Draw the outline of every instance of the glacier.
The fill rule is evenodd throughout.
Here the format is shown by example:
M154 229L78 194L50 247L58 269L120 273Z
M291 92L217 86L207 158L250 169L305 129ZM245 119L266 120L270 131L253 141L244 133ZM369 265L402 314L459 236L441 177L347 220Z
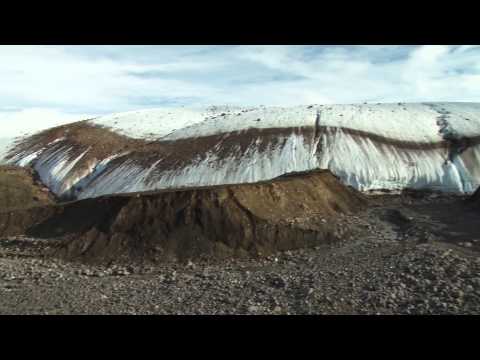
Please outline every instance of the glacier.
M362 191L416 189L433 190L461 194L474 192L480 184L480 103L392 103L388 104L312 105L288 107L253 107L223 106L199 108L153 109L114 114L63 126L28 137L11 148L5 160L11 164L34 167L43 182L57 195L82 199L111 194L152 191L174 188L257 182L271 179L286 173L319 169L328 169L346 184ZM112 147L106 147L101 137L80 136L80 128L87 135L89 130L102 131L111 138Z

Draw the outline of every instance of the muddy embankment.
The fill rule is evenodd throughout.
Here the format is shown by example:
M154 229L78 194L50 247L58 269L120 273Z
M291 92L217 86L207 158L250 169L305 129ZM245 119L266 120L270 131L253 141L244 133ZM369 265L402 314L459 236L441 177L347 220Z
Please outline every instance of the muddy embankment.
M0 213L10 211L29 208L28 207L49 205L55 203L55 197L40 181L34 171L28 168L23 168L11 166L0 166Z
M317 246L344 236L347 229L341 226L342 215L360 210L366 205L366 199L358 192L345 186L327 170L287 175L268 182L165 191L153 193L129 194L96 198L49 206L0 213L0 236L26 235L30 237L58 240L52 250L52 255L68 259L89 262L106 262L136 259L148 261L185 260L204 256L218 258L234 256L260 256L283 250Z

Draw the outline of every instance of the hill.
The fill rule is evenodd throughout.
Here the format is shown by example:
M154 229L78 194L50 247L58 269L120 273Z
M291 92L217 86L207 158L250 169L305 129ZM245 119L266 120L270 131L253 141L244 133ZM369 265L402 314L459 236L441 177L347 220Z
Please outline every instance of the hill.
M26 235L30 237L48 239L59 239L58 244L52 248L53 255L88 262L122 261L134 258L138 260L182 260L202 256L214 257L266 255L275 251L317 246L323 243L334 241L349 231L341 225L342 215L358 211L366 205L364 197L355 190L344 186L329 171L317 171L309 173L288 175L268 182L175 190L152 193L115 195L0 214L0 236Z

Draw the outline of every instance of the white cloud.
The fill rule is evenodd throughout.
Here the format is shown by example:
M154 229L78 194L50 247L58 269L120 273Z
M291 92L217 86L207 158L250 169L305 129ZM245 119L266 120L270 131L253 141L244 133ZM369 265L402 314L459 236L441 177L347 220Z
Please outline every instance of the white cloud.
M13 132L20 123L39 128L50 122L75 120L87 114L91 115L165 105L245 104L286 105L305 103L332 103L418 101L479 101L480 75L480 46L462 46L102 46L0 46L0 136Z

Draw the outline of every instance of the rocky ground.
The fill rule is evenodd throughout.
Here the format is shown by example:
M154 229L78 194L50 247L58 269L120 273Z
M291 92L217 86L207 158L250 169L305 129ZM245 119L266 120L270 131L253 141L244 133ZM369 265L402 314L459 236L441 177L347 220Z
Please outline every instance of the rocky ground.
M89 266L39 256L45 248L51 246L50 241L17 237L0 240L0 314L480 314L480 227L477 228L479 214L466 208L463 199L444 196L407 196L378 196L374 206L356 216L344 218L345 226L355 230L353 235L337 243L306 250L289 251L264 259L234 260L215 263L190 261L186 264Z

